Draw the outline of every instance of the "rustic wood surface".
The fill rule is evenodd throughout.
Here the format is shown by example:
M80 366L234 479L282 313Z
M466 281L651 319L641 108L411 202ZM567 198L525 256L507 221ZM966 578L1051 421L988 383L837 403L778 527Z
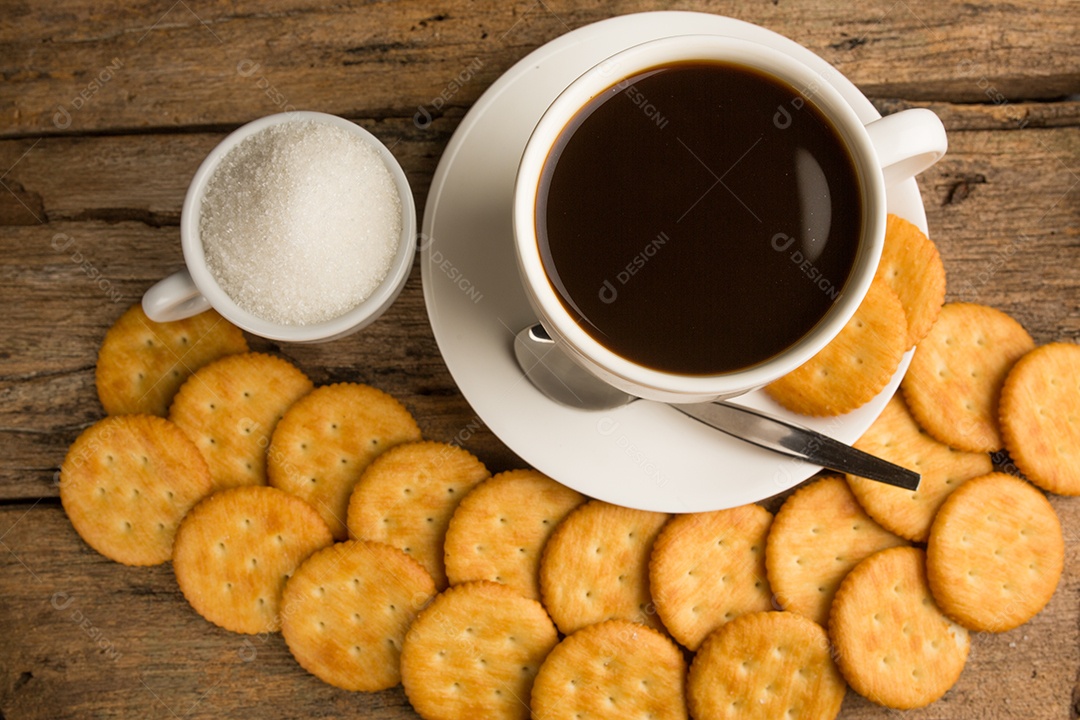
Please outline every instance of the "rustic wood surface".
M625 3L560 0L324 3L311 0L137 0L127 3L6 1L0 9L0 599L0 720L31 718L416 718L400 688L376 694L349 693L327 686L295 665L279 635L245 637L224 632L196 616L181 596L169 566L131 569L108 561L80 542L57 499L56 471L71 440L103 414L94 389L95 352L108 326L155 281L183 266L177 227L185 188L200 160L226 133L250 119L290 108L323 110L355 120L395 148L422 208L438 158L466 111L490 83L527 53L569 30L620 13L671 8L701 10L756 22L793 38L835 63L885 112L911 106L932 107L950 130L950 154L919 181L932 232L947 265L950 299L984 302L1013 314L1039 342L1080 339L1080 10L1075 0L1022 0L1010 3L915 0ZM1030 623L1007 634L974 636L970 661L957 686L940 702L905 718L1080 718L1080 499L1051 497L1067 531L1066 573L1049 607ZM366 381L397 395L414 413L427 437L464 444L497 472L522 462L487 429L459 393L440 356L427 321L417 266L400 299L382 319L361 334L318 347L251 342L291 358L317 382ZM849 693L842 718L900 717ZM431 105L467 67L469 76L438 111ZM420 107L431 111L431 124L413 122Z

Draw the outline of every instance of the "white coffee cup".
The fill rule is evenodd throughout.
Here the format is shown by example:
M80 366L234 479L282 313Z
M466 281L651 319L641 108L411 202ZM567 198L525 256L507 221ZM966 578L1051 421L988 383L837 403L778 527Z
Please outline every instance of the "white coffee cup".
M940 118L927 109L906 110L864 125L842 95L817 71L781 51L744 39L706 35L683 35L650 41L616 53L578 77L552 102L534 129L520 160L514 193L513 224L518 265L525 292L539 320L563 352L600 379L632 395L664 402L703 402L742 394L765 385L802 365L834 338L853 315L868 290L878 265L884 241L886 213L886 187L921 172L944 155L948 143ZM647 70L676 63L712 61L745 66L782 81L819 109L834 125L854 162L861 183L864 225L849 280L827 314L810 332L782 352L745 369L714 375L680 375L644 366L611 351L582 328L563 305L544 268L537 231L536 206L544 166L553 147L579 111L601 93L621 91L620 82ZM782 108L774 121L783 122Z
M294 111L260 118L237 129L212 150L197 170L189 186L182 209L180 232L186 268L158 282L145 293L141 304L150 319L160 322L182 319L213 308L232 323L256 335L273 340L307 343L333 340L353 333L377 319L397 298L411 270L416 248L416 209L410 186L404 172L394 156L375 136L351 121L322 112ZM394 180L401 202L401 233L397 250L387 275L377 288L359 305L332 319L303 325L288 325L264 319L239 306L221 287L208 268L200 235L201 204L211 177L225 156L245 139L273 125L297 121L314 121L339 127L360 138L377 151Z

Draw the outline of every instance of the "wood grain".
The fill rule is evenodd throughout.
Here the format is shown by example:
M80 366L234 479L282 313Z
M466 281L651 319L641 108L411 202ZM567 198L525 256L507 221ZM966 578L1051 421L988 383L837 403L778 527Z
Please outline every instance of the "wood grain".
M669 7L733 15L793 37L838 66L886 113L917 106L934 109L949 129L950 153L919 180L931 232L947 266L949 299L987 303L1018 318L1039 342L1080 339L1080 46L1080 5L1070 0L1024 0L1012 3L900 0L841 3L825 0L626 2L560 0L324 3L313 0L144 0L106 5L86 0L45 3L11 0L0 18L0 517L0 720L63 718L353 717L398 720L416 719L400 688L372 695L346 693L321 683L296 666L279 636L245 638L222 631L194 615L179 592L169 566L130 569L107 561L84 545L65 519L57 497L56 470L73 438L102 415L93 383L97 349L109 325L155 281L182 267L178 223L187 183L207 152L233 129L250 119L293 107L323 110L353 119L394 148L422 209L439 158L468 108L499 75L539 45L568 31L616 14ZM340 381L368 382L399 397L416 416L426 437L465 445L495 472L523 465L470 408L442 361L427 318L417 266L389 313L363 332L325 345L287 345L251 338L252 347L288 356L319 384ZM1080 718L1080 499L1051 497L1066 530L1066 573L1049 607L1030 623L1004 635L977 634L962 680L943 700L909 718ZM897 716L850 693L840 717L859 720Z
M317 108L348 117L410 117L470 67L477 67L446 107L467 107L491 81L535 47L567 31L618 14L659 8L646 0L620 3L617 10L602 2L536 1L504 4L490 0L470 4L376 3L329 8L309 0L275 3L207 1L169 4L142 0L115 12L82 0L62 9L42 10L24 0L3 21L3 77L16 81L0 84L0 111L4 135L237 125L256 116L290 108ZM1073 40L1080 32L1080 12L1071 0L1031 0L1008 4L882 0L855 4L816 0L792 3L683 2L664 4L664 9L696 10L737 17L790 36L830 60L871 96L982 102L988 90L1012 101L1061 97L1075 91L1080 77Z

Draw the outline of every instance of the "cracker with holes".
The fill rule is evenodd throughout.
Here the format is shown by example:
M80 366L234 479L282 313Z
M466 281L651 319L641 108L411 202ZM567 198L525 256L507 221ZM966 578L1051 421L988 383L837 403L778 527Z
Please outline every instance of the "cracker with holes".
M507 585L523 596L539 600L539 562L543 547L559 522L572 510L585 501L583 495L560 484L538 471L523 469L504 472L483 481L465 496L455 511L445 535L445 566L449 583L457 584L473 580L490 580Z
M392 687L400 682L400 653L406 632L418 613L435 595L434 583L421 565L400 550L381 543L366 541L347 541L318 550L300 565L285 585L281 603L281 631L289 650L301 666L325 682L345 690L374 692Z
M721 625L744 613L769 610L772 606L765 562L766 539L773 519L771 513L759 506L752 504L725 510L675 516L667 522L654 543L649 562L650 589L657 613L666 628L677 641L695 652L708 634Z
M1032 338L1017 321L996 309L971 303L952 303L944 306L937 322L915 352L901 387L911 413L930 435L951 447L972 452L994 452L1004 447L998 422L998 400L1006 375L1015 363L1035 346Z
M212 489L211 477L205 461L188 437L174 424L163 418L147 415L123 415L105 418L85 430L71 446L60 469L60 496L64 509L78 534L99 553L115 561L130 565L154 565L170 560L175 533L185 514Z
M174 399L169 418L188 434L206 459L217 489L266 484L266 451L276 424L291 405L312 390L312 384L306 375L286 360L262 353L248 353L228 356L203 367L186 381Z
M896 395L889 402L881 414L854 446L859 449L921 474L919 489L913 491L848 474L847 479L849 486L861 505L871 517L886 529L908 540L925 543L934 516L945 498L965 481L992 471L992 461L988 454L966 452L954 449L937 441L923 431L912 416L900 396Z
M897 369L906 349L907 323L902 304L894 292L881 279L875 279L861 304L851 319L829 344L796 370L766 386L765 391L780 404L791 411L810 416L830 416L841 415L859 408L883 390Z
M1073 343L1059 342L1039 347L1021 358L1010 372L1002 389L1000 403L1000 421L1005 446L1016 465L1036 485L1051 492L1066 495L1080 495L1080 347Z
M907 322L907 334L906 347L911 348L922 341L936 321L944 302L946 289L946 275L937 247L917 226L898 216L888 214L884 246L876 275L894 291L903 305Z
M993 473L968 481L947 499L934 520L927 547L927 572L930 586L937 603L944 613L968 629L976 631L1002 632L1015 628L1031 619L1048 603L1058 584L1064 567L1064 543L1061 525L1053 508L1042 493L1027 482L1003 473Z
M128 309L107 332L98 354L95 379L98 396L108 415L136 413L166 416L171 402L177 391L190 375L201 367L224 356L248 351L247 343L241 331L212 310L181 320L158 324L147 317L139 303Z
M765 561L770 585L781 608L807 617L822 626L827 625L829 609L837 589L848 572L863 559L878 551L907 544L905 540L883 528L863 510L843 478L830 475L801 488L784 502L773 521L766 545Z
M361 474L376 456L395 445L421 440L420 430L410 412L393 397L375 388L363 384L344 383L317 388L290 407L275 428L268 452L267 471L269 484L299 496L313 505L330 527L336 539L343 540L347 535L346 519L349 497Z
M430 574L439 590L448 586L444 562L444 538L452 516L461 500L480 482L490 475L483 463L467 451L457 446L436 442L419 442L399 445L385 452L372 462L355 486L348 505L347 522L350 537L384 542L401 549L421 563Z
M564 638L545 659L533 685L531 704L533 718L649 718L656 720L684 720L688 717L685 699L685 663L681 650L667 637L654 629L627 620L615 619L587 626Z
M540 585L543 602L561 632L568 635L587 625L614 618L630 620L656 628L663 628L653 606L649 585L649 557L655 540L668 518L667 514L621 507L593 499L570 513L556 529L545 546L540 563Z
M840 670L852 688L872 702L896 709L908 709L926 706L942 697L957 681L966 663L970 643L968 631L948 619L935 604L926 579L924 551L915 548L899 547L882 551L864 560L852 570L842 583L831 608L829 630Z
M173 551L173 567L180 589L193 608L207 620L227 630L249 635L279 630L281 593L287 580L304 560L315 551L332 543L331 533L316 511L304 501L280 490L262 486L249 486L216 492L193 508L183 520L176 535Z
M436 597L417 617L406 634L401 654L401 674L404 690L414 709L426 720L457 720L464 718L499 720L527 720L529 716L529 696L538 668L557 642L557 631L538 601L522 597L506 586L488 581L474 581L452 587Z
M828 638L821 626L802 616L788 612L757 612L741 616L721 627L709 636L693 660L687 682L687 696L691 715L699 720L770 720L792 718L809 718L830 720L838 715L846 690L846 685L831 656Z

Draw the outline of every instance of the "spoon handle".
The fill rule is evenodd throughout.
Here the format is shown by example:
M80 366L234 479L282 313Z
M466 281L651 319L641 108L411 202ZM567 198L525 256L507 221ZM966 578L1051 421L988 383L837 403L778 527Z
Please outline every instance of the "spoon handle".
M921 475L852 447L811 429L773 417L762 412L723 402L693 404L674 404L670 406L691 417L718 430L755 445L837 471L864 477L913 491L918 489Z

